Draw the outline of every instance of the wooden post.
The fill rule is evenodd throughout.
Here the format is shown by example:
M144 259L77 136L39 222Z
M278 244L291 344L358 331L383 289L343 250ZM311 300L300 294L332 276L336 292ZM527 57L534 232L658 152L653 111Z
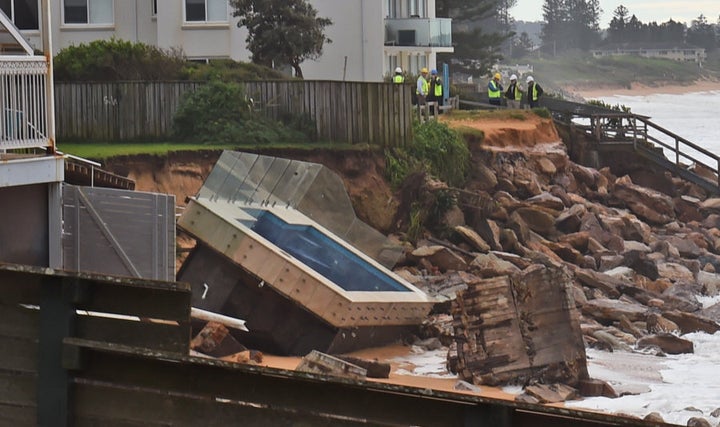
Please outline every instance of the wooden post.
M63 357L63 339L72 336L74 328L75 314L75 309L72 298L79 290L76 281L48 276L43 279L41 291L39 341L38 345L39 361L38 372L37 413L38 425L63 427L72 425L70 378L69 374L62 365Z

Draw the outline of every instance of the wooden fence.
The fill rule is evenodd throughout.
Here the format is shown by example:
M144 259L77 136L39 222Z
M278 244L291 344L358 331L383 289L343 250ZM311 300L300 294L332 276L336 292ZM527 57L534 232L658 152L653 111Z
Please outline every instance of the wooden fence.
M412 108L411 103L412 85L399 85L384 83L317 81L253 81L244 83L247 95L253 99L256 109L275 119L281 119L286 113L308 117L315 122L318 140L341 143L368 143L373 145L394 146L407 144L412 136ZM57 83L55 87L56 131L58 140L126 141L167 139L171 136L173 116L185 95L197 89L203 83L191 82L96 82L92 83Z

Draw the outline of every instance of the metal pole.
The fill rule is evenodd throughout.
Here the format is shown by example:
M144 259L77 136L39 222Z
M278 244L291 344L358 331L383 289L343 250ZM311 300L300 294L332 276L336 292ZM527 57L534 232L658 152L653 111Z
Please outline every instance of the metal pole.
M50 4L50 0L42 0L42 32L43 50L47 65L48 70L45 77L45 97L46 101L45 110L47 122L48 153L55 153L55 122L54 99L53 68L53 55L52 44Z
M449 65L447 63L443 63L443 73L442 71L443 79L443 105L447 105L449 97L450 87Z

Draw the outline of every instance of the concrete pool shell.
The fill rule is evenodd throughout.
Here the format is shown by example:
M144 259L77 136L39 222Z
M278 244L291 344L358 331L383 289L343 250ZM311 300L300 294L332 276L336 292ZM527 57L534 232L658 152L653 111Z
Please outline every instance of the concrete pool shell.
M393 264L398 250L386 244L386 238L348 213L349 200L339 177L320 165L237 152L224 152L197 196L190 200L177 225L199 241L178 274L178 280L189 282L193 288L193 306L245 319L250 332L240 338L271 351L289 354L303 354L313 349L338 353L386 343L398 338L408 327L422 323L434 302L430 297L386 268L380 262ZM357 249L348 240L370 252L371 256Z

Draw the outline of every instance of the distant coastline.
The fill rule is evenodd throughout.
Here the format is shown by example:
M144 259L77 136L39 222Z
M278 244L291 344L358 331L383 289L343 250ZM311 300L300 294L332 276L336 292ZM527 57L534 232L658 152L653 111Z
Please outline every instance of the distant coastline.
M599 87L595 88L587 87L574 87L570 85L564 88L565 91L574 95L588 100L618 95L631 96L642 96L656 94L682 94L713 91L720 91L720 81L716 80L699 80L691 84L687 85L668 84L666 85L647 85L640 82L632 83L632 88L620 87Z

